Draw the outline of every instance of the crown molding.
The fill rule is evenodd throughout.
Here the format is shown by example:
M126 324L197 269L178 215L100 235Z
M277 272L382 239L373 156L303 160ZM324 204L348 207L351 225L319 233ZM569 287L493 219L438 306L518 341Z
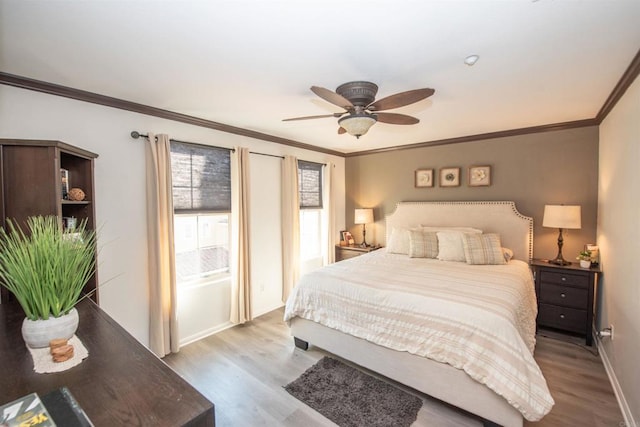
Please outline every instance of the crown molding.
M640 51L639 49L633 60L609 96L596 116L599 125L604 120L620 99L624 94L628 88L640 74Z
M582 120L553 124L543 125L530 127L465 136L424 142L392 147L347 153L345 157L351 157L395 151L420 148L479 141L491 139L554 131L564 130L592 126L600 124L596 119L586 119Z
M594 118L553 124L544 125L436 140L391 147L345 153L263 133L183 114L78 89L1 72L0 73L0 84L26 89L138 113L207 128L233 134L289 146L342 157L351 157L395 151L461 143L553 131L572 129L583 127L598 125L604 120L630 86L640 74L640 49Z
M69 87L6 73L0 71L0 84L21 88L77 100L161 118L193 125L233 134L317 152L343 157L344 153L284 138L204 119L146 105Z

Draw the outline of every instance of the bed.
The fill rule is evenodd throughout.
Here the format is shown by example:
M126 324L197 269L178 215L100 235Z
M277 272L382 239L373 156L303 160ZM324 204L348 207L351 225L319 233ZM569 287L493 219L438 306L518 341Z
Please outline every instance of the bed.
M468 227L487 235L498 234L501 246L511 249L513 258L504 265L471 265L467 263L415 257L391 252L391 246L317 270L303 277L287 302L285 316L298 347L304 349L310 343L350 361L480 417L488 424L494 423L508 427L522 426L525 418L532 421L542 418L554 404L541 372L533 359L536 308L534 286L527 263L532 258L533 220L519 213L513 202L492 202L402 202L386 219L386 242L391 244L399 229L424 229L425 225L443 228Z

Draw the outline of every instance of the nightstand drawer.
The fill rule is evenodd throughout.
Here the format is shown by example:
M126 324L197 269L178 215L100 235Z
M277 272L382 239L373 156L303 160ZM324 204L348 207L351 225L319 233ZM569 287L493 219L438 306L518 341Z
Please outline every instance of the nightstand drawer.
M585 309L588 305L588 290L566 286L552 284L550 283L542 283L540 287L540 294L538 297L541 303L551 304L555 305L580 309Z
M345 251L341 251L340 256L340 260L344 260L352 258L359 256L363 254L363 252L351 251L343 250Z
M546 270L542 270L540 274L541 275L540 279L541 283L552 283L562 285L581 287L586 289L589 285L589 277L585 275L573 274L562 272L550 271Z
M585 333L587 318L587 312L584 310L577 310L575 309L545 304L539 304L538 320L538 324L541 325L584 334Z

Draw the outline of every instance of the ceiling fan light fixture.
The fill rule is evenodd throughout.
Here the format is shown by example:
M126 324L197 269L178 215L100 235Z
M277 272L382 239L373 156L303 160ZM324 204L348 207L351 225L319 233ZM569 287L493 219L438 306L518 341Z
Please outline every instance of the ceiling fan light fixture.
M341 118L338 122L341 127L345 129L347 133L358 138L363 135L367 133L371 126L377 122L376 116L371 114L360 113L362 114L354 114Z

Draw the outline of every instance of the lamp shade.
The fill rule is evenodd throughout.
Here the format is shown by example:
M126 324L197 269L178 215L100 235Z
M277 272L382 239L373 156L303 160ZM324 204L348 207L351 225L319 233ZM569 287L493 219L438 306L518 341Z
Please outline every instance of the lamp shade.
M354 223L357 224L366 224L373 223L373 209L368 208L364 208L362 209L355 209L355 218Z
M358 138L363 135L367 133L371 126L377 122L375 115L362 113L360 114L354 114L341 118L338 122L341 127L345 129L348 134L355 136Z
M545 205L543 219L543 227L547 227L565 229L581 229L581 206L577 205Z

